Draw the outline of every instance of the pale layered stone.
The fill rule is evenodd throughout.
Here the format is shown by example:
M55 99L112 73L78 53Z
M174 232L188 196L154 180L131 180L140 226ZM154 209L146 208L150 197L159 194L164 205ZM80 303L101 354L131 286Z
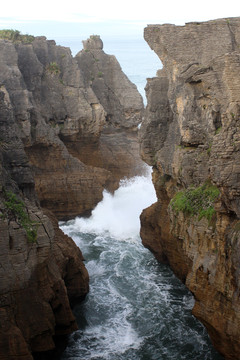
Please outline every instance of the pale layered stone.
M158 55L163 63L163 67L154 79L149 79L146 89L148 102L146 116L141 128L140 140L142 158L154 168L153 180L159 201L141 214L142 225L141 234L144 245L151 249L157 258L170 264L175 273L181 278L194 295L195 301L193 312L205 325L216 348L229 360L238 359L240 354L239 258L239 226L240 204L239 157L240 144L239 139L240 97L240 55L239 51L240 37L240 18L231 18L199 23L189 23L184 26L164 25L149 25L145 30L145 38L149 45ZM181 212L177 213L172 210L170 201L178 191L194 186L203 185L207 180L219 188L221 195L215 206L216 218L211 222L204 218L200 220L197 215L192 217Z

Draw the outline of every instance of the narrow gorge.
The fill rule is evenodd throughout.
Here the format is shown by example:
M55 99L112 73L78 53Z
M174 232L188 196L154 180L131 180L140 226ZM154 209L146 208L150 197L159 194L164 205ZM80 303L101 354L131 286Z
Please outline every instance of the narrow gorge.
M237 360L240 356L240 168L239 160L240 142L239 132L240 120L240 18L228 18L199 23L188 23L184 26L166 25L148 25L144 30L144 39L160 59L158 72L155 77L147 79L146 89L147 103L146 109L136 86L124 74L115 56L105 54L100 36L93 35L83 42L83 49L73 57L69 48L56 45L55 41L7 30L0 32L0 298L0 360L30 360L47 358L56 347L56 341L72 333L72 343L61 359L83 356L87 359L97 358L107 360L126 360L157 359L161 347L160 359L190 359L216 359ZM89 291L89 274L84 262L89 265L93 275L94 291L102 306L97 317L91 314L92 328L85 334L79 330L73 307L89 297L93 305L98 306ZM140 215L141 227L140 234L144 248L140 242L138 224L129 230L135 234L129 237L123 232L131 222L134 202L141 209L156 200L155 192L158 200L145 209ZM103 209L108 210L104 228L99 225ZM152 170L153 191L146 176L149 166ZM121 207L127 217L118 223ZM103 269L105 259L114 267ZM216 350L211 349L205 327ZM167 312L170 308L172 318L168 325ZM189 312L194 297L194 304L192 312L199 322ZM80 313L80 320L85 328L84 316ZM127 183L121 182L123 178L134 179ZM169 267L185 286L170 272ZM108 334L111 343L105 343ZM126 197L124 207L121 196ZM121 291L117 292L117 283Z

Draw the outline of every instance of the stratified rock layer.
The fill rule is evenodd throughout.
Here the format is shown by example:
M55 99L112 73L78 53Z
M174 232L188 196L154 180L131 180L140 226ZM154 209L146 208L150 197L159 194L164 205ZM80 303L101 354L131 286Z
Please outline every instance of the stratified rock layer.
M93 35L87 40L83 42L83 50L78 53L75 58L82 73L84 81L86 87L90 86L106 113L106 121L99 137L97 149L95 144L91 145L91 142L81 144L78 152L78 156L84 163L105 168L112 174L110 181L107 187L111 189L116 188L120 179L124 177L130 177L144 173L145 168L139 154L138 127L142 120L143 112L143 103L141 95L137 91L136 85L130 82L126 75L122 71L120 66L115 56L105 54L103 50L103 44L99 36ZM65 138L65 142L69 149L69 144ZM75 145L74 150L77 150Z
M231 360L240 358L240 300L239 296L240 284L240 264L239 260L240 248L240 171L239 160L240 140L239 136L240 118L240 18L231 18L199 23L189 23L184 26L164 25L151 25L145 28L144 36L150 47L157 53L163 64L163 69L159 70L156 77L148 80L146 90L148 103L146 116L141 128L141 157L154 168L153 179L159 201L141 214L141 234L144 245L150 249L160 261L168 262L173 270L184 282L194 295L195 299L193 314L200 319L207 328L214 345L225 358ZM179 191L211 183L220 190L220 195L215 203L215 213L211 219L200 218L198 214L190 216L188 211L174 211L170 202Z
M83 259L81 252L70 238L64 235L58 227L57 221L51 213L43 211L40 207L35 193L33 175L20 136L20 131L14 117L10 100L6 88L2 86L0 92L0 157L1 161L0 182L0 318L0 360L32 359L31 352L42 352L55 348L53 336L68 334L78 328L71 310L70 301L83 298L88 293L88 274L82 261ZM28 221L38 233L36 239L28 234ZM13 193L15 197L11 199Z
M84 266L81 251L69 237L64 235L58 227L57 219L67 219L79 215L88 214L101 199L104 187L113 190L117 188L120 178L139 174L144 164L140 158L137 141L138 125L141 120L143 108L142 99L136 88L123 74L117 61L103 53L99 53L99 61L104 67L104 83L99 87L109 99L107 106L98 92L95 93L91 83L87 83L84 71L88 71L88 67L81 67L81 54L77 60L72 57L69 49L57 46L54 41L47 41L45 37L37 37L31 42L0 40L0 235L0 360L32 359L32 354L45 352L54 349L54 336L69 334L78 328L70 306L75 301L84 298L88 291L88 273ZM94 37L90 40L94 52L98 43L102 43L100 37ZM119 87L125 100L118 101ZM107 124L110 114L114 119L114 124ZM109 94L116 93L113 99ZM126 102L125 96L132 100Z
M143 163L139 156L138 135L138 124L142 121L143 101L135 86L131 83L123 73L115 57L107 55L99 49L98 42L102 43L101 39L97 36L88 40L92 45L88 53L84 50L73 59L70 49L55 45L55 41L49 41L44 37L37 37L30 43L15 43L5 40L0 40L0 84L4 85L9 95L15 118L21 129L21 134L28 157L33 167L36 189L41 205L53 211L59 219L65 219L80 215L88 214L102 198L102 192L105 187L111 190L117 189L120 178L125 176L129 177L140 173L143 167ZM86 56L94 59L97 51L97 61L98 65L96 69ZM88 79L89 70L96 77L95 81ZM114 119L114 123L109 122L110 117Z

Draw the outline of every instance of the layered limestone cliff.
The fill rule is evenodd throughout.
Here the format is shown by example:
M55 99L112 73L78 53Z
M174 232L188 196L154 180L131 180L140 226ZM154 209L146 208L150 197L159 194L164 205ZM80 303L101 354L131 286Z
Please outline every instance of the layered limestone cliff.
M87 40L83 42L83 50L78 53L75 58L83 75L85 86L90 86L106 112L105 123L100 135L97 148L85 142L86 149L81 145L78 157L84 162L91 165L103 167L112 173L112 185L110 180L108 187L114 190L118 185L119 179L125 177L130 177L144 173L145 169L139 153L138 126L141 123L143 114L143 105L142 98L138 92L136 87L126 76L122 71L118 62L114 55L108 55L104 53L102 40L98 36L94 35ZM68 147L69 143L65 142ZM92 156L88 155L92 152Z
M146 28L144 34L145 39L162 61L163 68L159 70L156 77L148 80L146 90L148 103L146 116L141 128L141 153L144 160L153 167L153 180L159 200L141 214L141 235L144 245L150 249L160 261L167 262L195 296L193 313L206 326L213 344L226 359L232 360L240 358L240 209L240 73L240 18L231 18L199 23L189 23L184 26L164 25L151 25Z
M82 261L83 260L81 252L70 238L64 235L58 227L57 221L51 213L41 209L35 193L33 174L21 140L21 133L18 125L15 120L13 108L6 88L2 86L0 92L0 156L1 160L0 183L0 319L0 360L32 359L32 353L52 350L54 346L54 336L68 334L78 328L70 306L71 301L83 298L88 293L88 274Z
M99 63L104 67L104 76L101 76L101 90L109 99L109 107L102 101L101 94L95 90L92 82L87 83L85 72L87 68L81 68L81 54L74 60L69 49L59 46L43 37L20 37L10 31L14 37L13 41L0 39L0 235L0 360L32 359L33 355L54 349L54 337L68 334L77 328L76 322L71 310L72 303L83 298L88 293L88 274L84 266L81 252L71 239L63 234L58 227L57 219L67 219L77 215L89 213L102 197L102 192L105 187L112 190L116 188L121 177L134 175L142 171L143 162L140 158L137 145L138 124L141 120L143 108L142 99L136 88L123 74L116 60L108 56L101 50ZM94 44L102 41L98 36L91 40ZM118 100L120 88L124 100ZM112 115L115 124L107 122Z
M106 55L102 50L95 50L101 40L98 36L90 38L93 48L88 54L85 50L74 59L71 54L70 49L59 46L43 37L37 37L29 43L0 40L0 85L4 85L9 95L15 118L21 130L21 137L24 143L25 150L32 166L36 185L36 189L41 205L53 211L59 219L65 219L80 215L89 214L93 208L102 198L102 192L104 188L111 190L117 189L119 181L122 177L135 175L140 173L143 163L139 155L137 140L137 128L142 119L143 103L135 85L130 82L123 73L117 61L114 57ZM98 65L96 69L92 63L87 63L84 55L91 56L97 51L96 61ZM95 81L87 79L89 70L96 77ZM110 125L109 118L114 118L114 125ZM102 94L108 99L108 103L104 102Z

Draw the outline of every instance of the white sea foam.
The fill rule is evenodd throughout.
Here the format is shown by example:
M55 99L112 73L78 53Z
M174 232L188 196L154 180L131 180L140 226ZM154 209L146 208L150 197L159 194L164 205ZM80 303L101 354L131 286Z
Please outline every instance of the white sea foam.
M90 218L76 218L72 226L75 230L83 233L108 234L118 240L130 239L134 239L139 235L140 227L140 221L139 217L143 209L150 205L156 201L156 195L149 174L149 176L137 176L128 180L122 180L119 188L113 195L105 190L103 194L103 199L94 209Z
M135 177L129 180L122 181L118 190L112 195L104 191L104 198L95 208L89 219L79 218L61 225L64 232L72 236L83 252L90 278L90 291L85 302L77 307L76 316L79 322L79 330L70 336L68 346L60 360L117 360L166 359L177 360L181 359L212 360L218 360L211 351L207 336L203 329L192 316L190 310L194 300L181 283L166 266L160 265L150 252L142 246L139 237L140 223L139 219L142 209L153 203L156 199L156 195L150 177Z

